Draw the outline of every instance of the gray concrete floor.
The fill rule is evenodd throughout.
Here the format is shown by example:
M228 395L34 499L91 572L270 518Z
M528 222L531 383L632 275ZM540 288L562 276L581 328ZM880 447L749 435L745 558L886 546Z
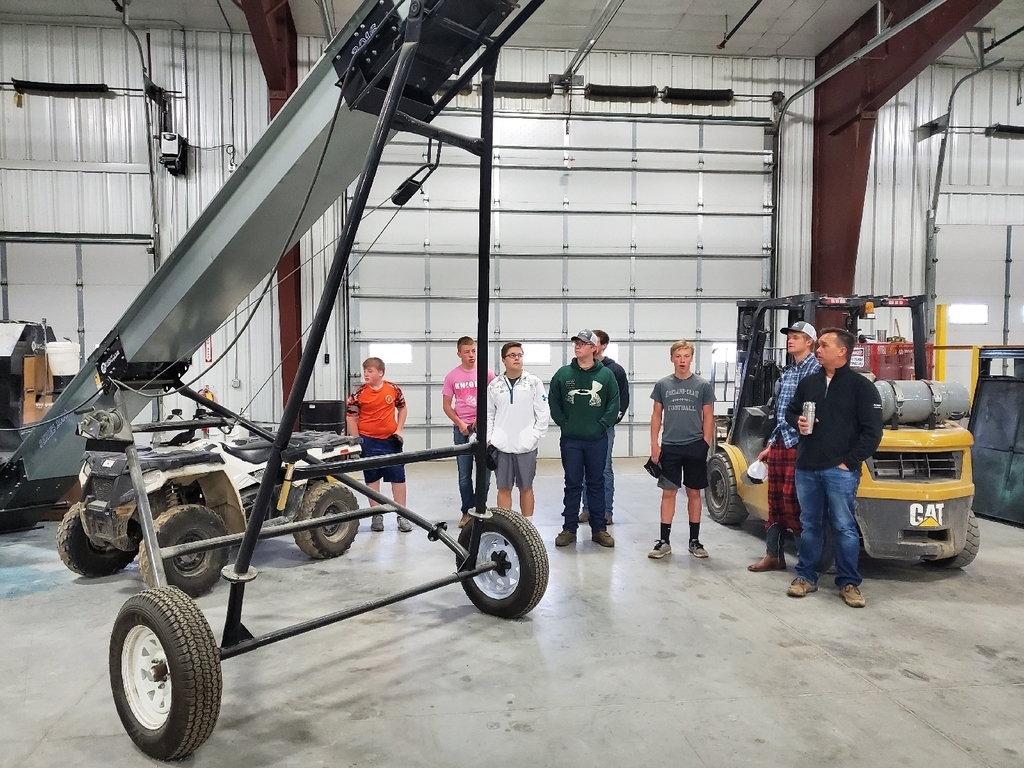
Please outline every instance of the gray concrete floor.
M537 524L547 545L552 574L545 598L527 618L509 623L479 613L456 585L224 662L224 693L220 719L211 739L186 763L198 766L458 766L476 763L540 766L928 766L1024 766L1024 669L1020 663L1024 616L1019 606L1024 530L982 520L982 551L974 564L962 572L863 560L867 609L848 609L823 577L821 591L799 601L784 595L791 573L751 574L745 567L763 552L761 525L752 520L735 529L704 522L702 537L711 557L701 562L680 551L660 562L645 557L657 534L658 490L636 461L618 461L614 551L601 549L587 538L574 549L554 549L562 485L556 462L545 462L537 482ZM112 621L124 600L140 588L137 566L109 579L84 580L65 570L54 549L55 522L29 533L0 536L0 766L117 766L157 764L138 751L122 730L108 689L107 648ZM311 562L286 538L261 543L254 560L262 575L247 590L244 621L256 634L452 572L452 557L420 531L399 535L391 518L384 534L371 534L365 521L349 555L334 561ZM454 464L440 463L410 468L410 505L429 516L454 522L458 517ZM223 624L226 591L224 584L199 601L218 637ZM685 525L676 525L679 543L685 542Z

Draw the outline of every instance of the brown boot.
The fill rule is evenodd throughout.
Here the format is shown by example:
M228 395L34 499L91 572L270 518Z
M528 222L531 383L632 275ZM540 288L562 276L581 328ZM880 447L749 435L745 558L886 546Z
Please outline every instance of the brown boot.
M761 572L779 570L786 570L786 566L784 554L782 554L778 557L774 557L766 554L762 560L748 566L748 570L754 572Z

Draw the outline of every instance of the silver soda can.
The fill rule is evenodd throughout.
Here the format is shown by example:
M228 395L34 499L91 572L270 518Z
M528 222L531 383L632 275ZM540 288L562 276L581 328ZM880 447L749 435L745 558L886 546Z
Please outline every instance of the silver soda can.
M812 433L814 427L816 407L816 403L812 401L805 401L803 404L803 410L802 414L808 424L807 434Z

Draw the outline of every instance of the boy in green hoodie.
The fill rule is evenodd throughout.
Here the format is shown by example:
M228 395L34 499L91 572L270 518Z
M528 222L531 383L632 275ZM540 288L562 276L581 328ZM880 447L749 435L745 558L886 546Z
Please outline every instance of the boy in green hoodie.
M558 370L552 379L549 390L549 403L552 420L561 428L560 451L565 478L563 531L555 538L555 546L562 547L576 543L579 524L579 511L585 476L592 540L604 547L614 547L614 540L606 529L605 511L604 470L607 451L608 429L615 424L619 409L619 392L615 377L595 356L598 340L593 331L585 329L573 336L575 360Z

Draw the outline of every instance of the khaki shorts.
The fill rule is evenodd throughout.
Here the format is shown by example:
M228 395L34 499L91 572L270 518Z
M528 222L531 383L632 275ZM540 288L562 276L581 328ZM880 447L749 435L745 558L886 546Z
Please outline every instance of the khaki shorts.
M507 490L517 486L520 490L531 490L536 473L538 450L534 450L530 452L519 454L496 452L497 460L497 467L495 474L497 488Z

